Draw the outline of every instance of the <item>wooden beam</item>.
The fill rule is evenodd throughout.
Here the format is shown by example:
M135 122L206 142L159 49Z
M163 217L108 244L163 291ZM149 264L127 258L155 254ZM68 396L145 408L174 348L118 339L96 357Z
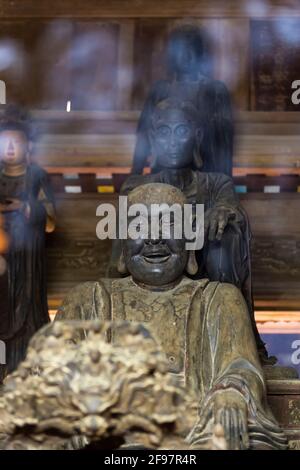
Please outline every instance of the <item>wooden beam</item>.
M270 177L278 177L284 175L300 175L300 168L282 167L266 168L268 167L254 167L248 166L250 167L233 167L233 176L238 177L250 175L256 175L263 174Z
M62 166L79 167L83 166L97 167L127 167L131 166L135 142L135 134L104 134L100 135L94 134L49 134L44 136L36 145L35 159L43 166ZM237 135L233 162L235 167L284 168L298 169L300 165L300 135L293 135L289 136L281 135Z
M140 111L133 110L100 111L72 111L68 113L64 110L47 110L31 109L30 113L36 121L49 122L53 121L62 122L68 121L68 122L89 120L110 121L132 121L136 122L140 114ZM259 111L237 111L235 114L235 123L241 125L257 124L261 125L286 124L291 125L298 124L298 129L299 131L300 115L300 104L299 107L299 112L295 111L278 111L267 112ZM3 113L0 105L0 115Z
M280 395L299 395L299 380L268 380L267 385L268 392L269 394Z
M82 174L89 173L105 175L108 177L112 176L112 174L129 174L131 170L130 166L117 167L119 166L111 167L106 167L96 166L92 167L72 166L48 166L44 168L50 174L57 174L55 173L64 174ZM279 167L277 168L255 167L233 167L233 177L244 177L250 175L258 175L263 174L269 177L279 177L283 175L293 175L300 176L300 168ZM151 169L147 168L144 171L144 173L149 173Z
M266 3L254 2L246 0L209 0L150 0L109 0L39 0L14 0L0 0L0 18L43 18L64 17L79 18L136 17L188 17L192 18L199 17L240 17L245 18L252 17L261 18L277 16L300 16L300 12L298 0L270 0Z
M255 317L256 321L260 323L273 322L298 322L300 327L300 311L276 311L268 310L266 311L256 311L255 313Z
M260 298L262 299L255 299L255 309L258 310L277 310L279 311L283 309L288 309L291 311L299 311L300 307L300 300L296 298L292 299L267 299L267 300Z
M42 166L53 167L104 168L116 172L126 172L131 165L135 139L135 133L139 112L135 111L90 112L84 111L43 111L33 110L32 114L37 123L42 137L36 144L36 159ZM234 160L235 176L242 176L247 174L262 173L272 177L284 174L299 174L300 164L300 134L299 130L300 112L244 112L236 112L235 119L236 134Z

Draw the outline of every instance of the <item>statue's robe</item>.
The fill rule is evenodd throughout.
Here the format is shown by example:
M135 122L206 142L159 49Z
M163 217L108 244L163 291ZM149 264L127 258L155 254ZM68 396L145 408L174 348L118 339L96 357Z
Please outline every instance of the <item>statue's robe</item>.
M151 149L148 132L151 127L151 121L155 107L160 101L170 98L175 98L182 102L189 101L198 109L201 123L204 133L200 149L200 155L203 162L202 171L211 172L219 172L232 176L232 164L234 129L233 118L230 95L224 83L207 77L202 75L197 81L181 82L174 80L160 80L154 84L147 97L138 123L137 132L137 138L133 161L132 174L138 174L142 173L144 167L149 164L147 161L151 154ZM159 166L156 162L152 162L152 171L155 172L159 171Z
M236 287L226 283L210 282L206 279L198 281L183 277L175 287L166 291L151 291L136 284L131 277L120 279L104 279L98 282L89 282L79 285L70 292L57 313L56 320L90 320L97 319L115 322L120 320L140 322L147 328L165 353L172 373L179 374L182 379L198 396L200 409L208 395L223 388L232 388L240 392L244 398L248 408L248 419L250 448L285 449L286 440L267 405L265 380L262 372L252 331L246 304L240 292ZM213 424L210 419L204 428L192 438L195 442L203 444L211 437ZM108 340L114 342L117 333L112 326Z
M46 284L45 247L45 232L47 220L47 216L54 216L54 200L47 173L36 164L29 164L25 174L14 177L6 175L0 166L0 199L4 201L10 198L16 198L30 205L30 215L28 220L23 211L3 212L4 227L9 237L9 248L5 256L7 266L6 273L0 277L0 299L1 303L0 320L0 339L6 344L6 364L0 366L0 383L6 374L12 372L24 358L29 340L43 325L50 321L48 313Z
M217 173L206 173L185 169L181 171L189 175L186 186L180 188L185 195L189 203L204 204L205 213L212 209L229 209L232 217L224 231L221 241L210 242L206 234L203 249L198 251L196 255L199 268L196 278L202 278L206 277L213 281L227 282L236 285L242 292L247 304L258 349L262 360L267 361L267 352L258 332L254 316L254 309L252 293L250 244L251 238L250 226L247 215L241 206L231 178L223 174ZM131 175L124 183L120 192L125 195L138 186L149 183L164 183L173 185L172 174L166 169L158 173L149 175ZM117 266L121 251L121 244L119 240L114 240L111 256L107 272L108 277L118 277Z

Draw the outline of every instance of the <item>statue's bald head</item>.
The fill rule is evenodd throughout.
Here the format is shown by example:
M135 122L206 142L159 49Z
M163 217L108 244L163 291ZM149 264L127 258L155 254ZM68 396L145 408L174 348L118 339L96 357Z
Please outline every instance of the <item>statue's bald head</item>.
M177 188L170 185L159 183L151 183L137 187L128 194L128 231L129 237L123 241L123 249L119 264L119 271L123 273L127 270L137 282L143 283L156 288L167 286L181 278L187 266L190 256L186 249L186 242L183 231L184 211L184 206L187 202L184 194ZM181 235L177 235L178 224L181 224Z

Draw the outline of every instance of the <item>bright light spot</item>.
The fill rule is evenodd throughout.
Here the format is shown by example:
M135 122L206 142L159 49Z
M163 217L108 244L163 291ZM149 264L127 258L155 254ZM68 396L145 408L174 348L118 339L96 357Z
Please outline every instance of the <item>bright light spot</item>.
M6 104L6 85L4 81L2 80L0 80L0 104L2 105Z
M12 67L22 59L22 50L17 42L9 40L1 40L0 43L0 71L5 70L11 67Z
M71 111L71 101L67 101L66 111L69 112Z

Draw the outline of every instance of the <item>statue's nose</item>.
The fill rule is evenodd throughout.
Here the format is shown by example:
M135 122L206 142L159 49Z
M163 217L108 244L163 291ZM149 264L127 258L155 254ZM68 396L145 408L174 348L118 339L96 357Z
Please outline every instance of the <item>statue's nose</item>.
M177 143L175 134L172 132L171 141L171 147L174 148L177 146Z
M150 239L145 241L147 245L148 244L151 245L164 244L164 241L162 239L158 238L152 238L154 239Z
M9 152L13 152L14 150L14 146L12 141L10 139L8 145L8 150Z

